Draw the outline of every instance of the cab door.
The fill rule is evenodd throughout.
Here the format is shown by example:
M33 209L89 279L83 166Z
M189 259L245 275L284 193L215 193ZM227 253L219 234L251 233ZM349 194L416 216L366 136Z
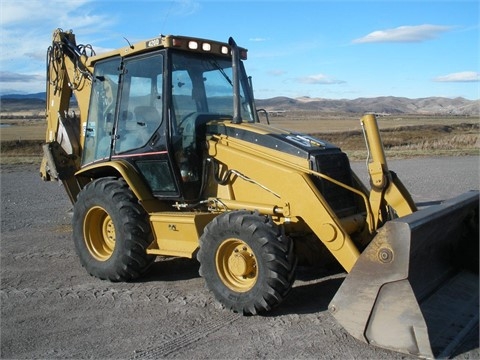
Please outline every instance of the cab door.
M122 159L133 165L143 177L155 196L167 198L177 198L179 194L178 187L168 155L164 103L164 51L124 59L120 84L119 100L115 125L112 160Z

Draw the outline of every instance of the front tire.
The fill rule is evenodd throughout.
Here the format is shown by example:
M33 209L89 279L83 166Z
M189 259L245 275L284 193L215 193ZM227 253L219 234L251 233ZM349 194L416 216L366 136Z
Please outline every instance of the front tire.
M212 291L217 299L227 308L243 314L255 314L268 311L282 302L292 288L295 277L296 258L293 249L293 241L282 233L281 229L268 217L246 211L232 211L217 216L206 228L200 239L200 248L197 257L200 263L200 275L205 278L207 287Z
M139 204L135 196L123 179L109 177L95 180L87 185L80 193L74 206L73 223L73 237L76 250L82 265L92 276L113 281L127 281L136 279L144 272L153 261L155 257L147 254L146 249L152 241L153 237L147 214Z

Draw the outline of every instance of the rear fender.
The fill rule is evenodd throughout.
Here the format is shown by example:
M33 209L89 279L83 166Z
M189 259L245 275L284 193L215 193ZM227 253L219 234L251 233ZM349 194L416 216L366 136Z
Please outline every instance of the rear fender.
M142 204L148 213L158 210L158 205L159 201L155 198L143 179L133 166L127 162L120 160L115 161L112 161L93 164L83 168L75 173L75 177L77 178L79 183L85 184L84 178L92 178L94 179L107 176L118 176L124 179L137 198Z

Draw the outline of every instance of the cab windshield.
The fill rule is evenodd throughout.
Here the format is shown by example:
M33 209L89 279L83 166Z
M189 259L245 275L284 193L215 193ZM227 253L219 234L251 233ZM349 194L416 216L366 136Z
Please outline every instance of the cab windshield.
M176 125L180 125L183 120L187 118L205 114L229 117L233 117L233 84L232 63L230 59L209 55L200 57L196 54L174 52L172 56L172 97L174 117ZM250 122L254 120L251 103L248 94L248 86L243 68L240 77L241 116L243 121Z

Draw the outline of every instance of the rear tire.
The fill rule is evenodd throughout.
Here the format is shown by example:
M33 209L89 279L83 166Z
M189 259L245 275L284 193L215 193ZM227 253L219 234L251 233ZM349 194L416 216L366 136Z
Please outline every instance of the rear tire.
M295 278L296 259L293 249L293 241L282 233L280 228L268 217L246 211L232 211L218 216L208 225L200 239L200 248L197 257L200 263L200 275L205 278L207 287L212 291L217 299L228 309L245 314L255 314L268 311L282 302L291 289Z
M146 254L146 249L152 241L153 237L147 214L123 179L109 177L95 180L87 185L80 193L74 206L73 223L73 237L76 250L82 265L92 276L113 281L128 281L138 278L149 266L156 257Z

